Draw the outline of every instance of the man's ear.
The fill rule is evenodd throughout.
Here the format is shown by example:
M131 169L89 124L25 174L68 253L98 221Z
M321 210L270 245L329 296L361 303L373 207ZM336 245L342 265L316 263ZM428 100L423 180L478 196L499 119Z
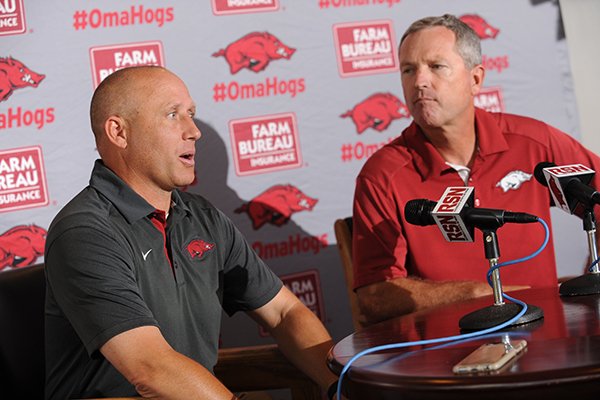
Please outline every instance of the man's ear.
M472 82L471 83L471 91L473 96L477 95L480 91L483 85L484 78L485 74L485 69L481 64L474 67L471 71Z
M110 142L114 145L120 148L125 149L127 146L127 126L126 122L122 117L113 115L108 118L105 122L104 129L107 137Z

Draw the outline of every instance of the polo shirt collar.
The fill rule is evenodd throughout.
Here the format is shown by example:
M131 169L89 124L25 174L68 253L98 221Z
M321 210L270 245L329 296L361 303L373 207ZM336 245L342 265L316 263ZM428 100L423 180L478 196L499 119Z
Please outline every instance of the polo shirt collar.
M402 135L405 139L407 147L413 158L417 170L424 180L440 175L445 172L453 169L448 165L432 143L427 139L419 126L413 121L410 126L406 129ZM488 156L492 154L503 152L508 150L508 144L500 127L496 118L494 115L481 109L475 107L475 123L476 129L478 150L476 158L483 160Z
M147 216L155 211L155 208L151 205L131 188L99 159L95 162L89 185L106 197L119 211L126 219L130 224ZM190 211L181 198L178 192L175 189L172 193L172 202L171 213L176 213L180 210L189 213Z

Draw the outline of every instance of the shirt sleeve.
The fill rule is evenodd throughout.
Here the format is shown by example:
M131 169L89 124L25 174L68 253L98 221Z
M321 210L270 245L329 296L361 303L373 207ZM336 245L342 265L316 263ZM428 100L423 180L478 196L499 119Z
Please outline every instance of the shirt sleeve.
M90 355L115 335L140 326L153 325L157 326L157 322L143 300L139 292L131 262L122 244L104 230L94 227L78 226L60 233L53 239L46 252L45 259L48 286L58 307L71 324Z
M356 184L353 209L353 252L354 288L399 277L407 277L406 267L407 245L399 217L399 205L394 198L391 190L386 190L376 183L363 176L358 176Z
M282 289L283 283L255 252L247 242L241 233L227 217L219 211L225 228L225 241L229 247L225 258L223 308L229 316L238 311L249 311L254 310L268 303Z

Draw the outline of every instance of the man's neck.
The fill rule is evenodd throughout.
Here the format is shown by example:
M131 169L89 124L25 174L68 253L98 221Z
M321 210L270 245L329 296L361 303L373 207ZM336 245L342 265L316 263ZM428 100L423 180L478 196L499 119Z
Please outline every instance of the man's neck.
M459 127L449 127L430 129L422 129L425 135L438 151L444 160L452 164L470 167L477 151L477 140L474 123Z

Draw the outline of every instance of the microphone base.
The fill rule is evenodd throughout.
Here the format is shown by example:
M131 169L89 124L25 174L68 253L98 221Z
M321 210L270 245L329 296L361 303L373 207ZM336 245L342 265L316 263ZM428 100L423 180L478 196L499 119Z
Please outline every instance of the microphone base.
M588 273L561 283L559 290L560 295L565 296L574 296L596 294L600 293L600 273Z
M459 326L461 330L468 331L487 329L501 324L509 320L518 314L522 308L519 304L513 303L504 303L502 304L496 304L477 310L462 317L459 321ZM543 318L543 310L539 307L528 304L528 308L524 315L509 326L521 325Z

